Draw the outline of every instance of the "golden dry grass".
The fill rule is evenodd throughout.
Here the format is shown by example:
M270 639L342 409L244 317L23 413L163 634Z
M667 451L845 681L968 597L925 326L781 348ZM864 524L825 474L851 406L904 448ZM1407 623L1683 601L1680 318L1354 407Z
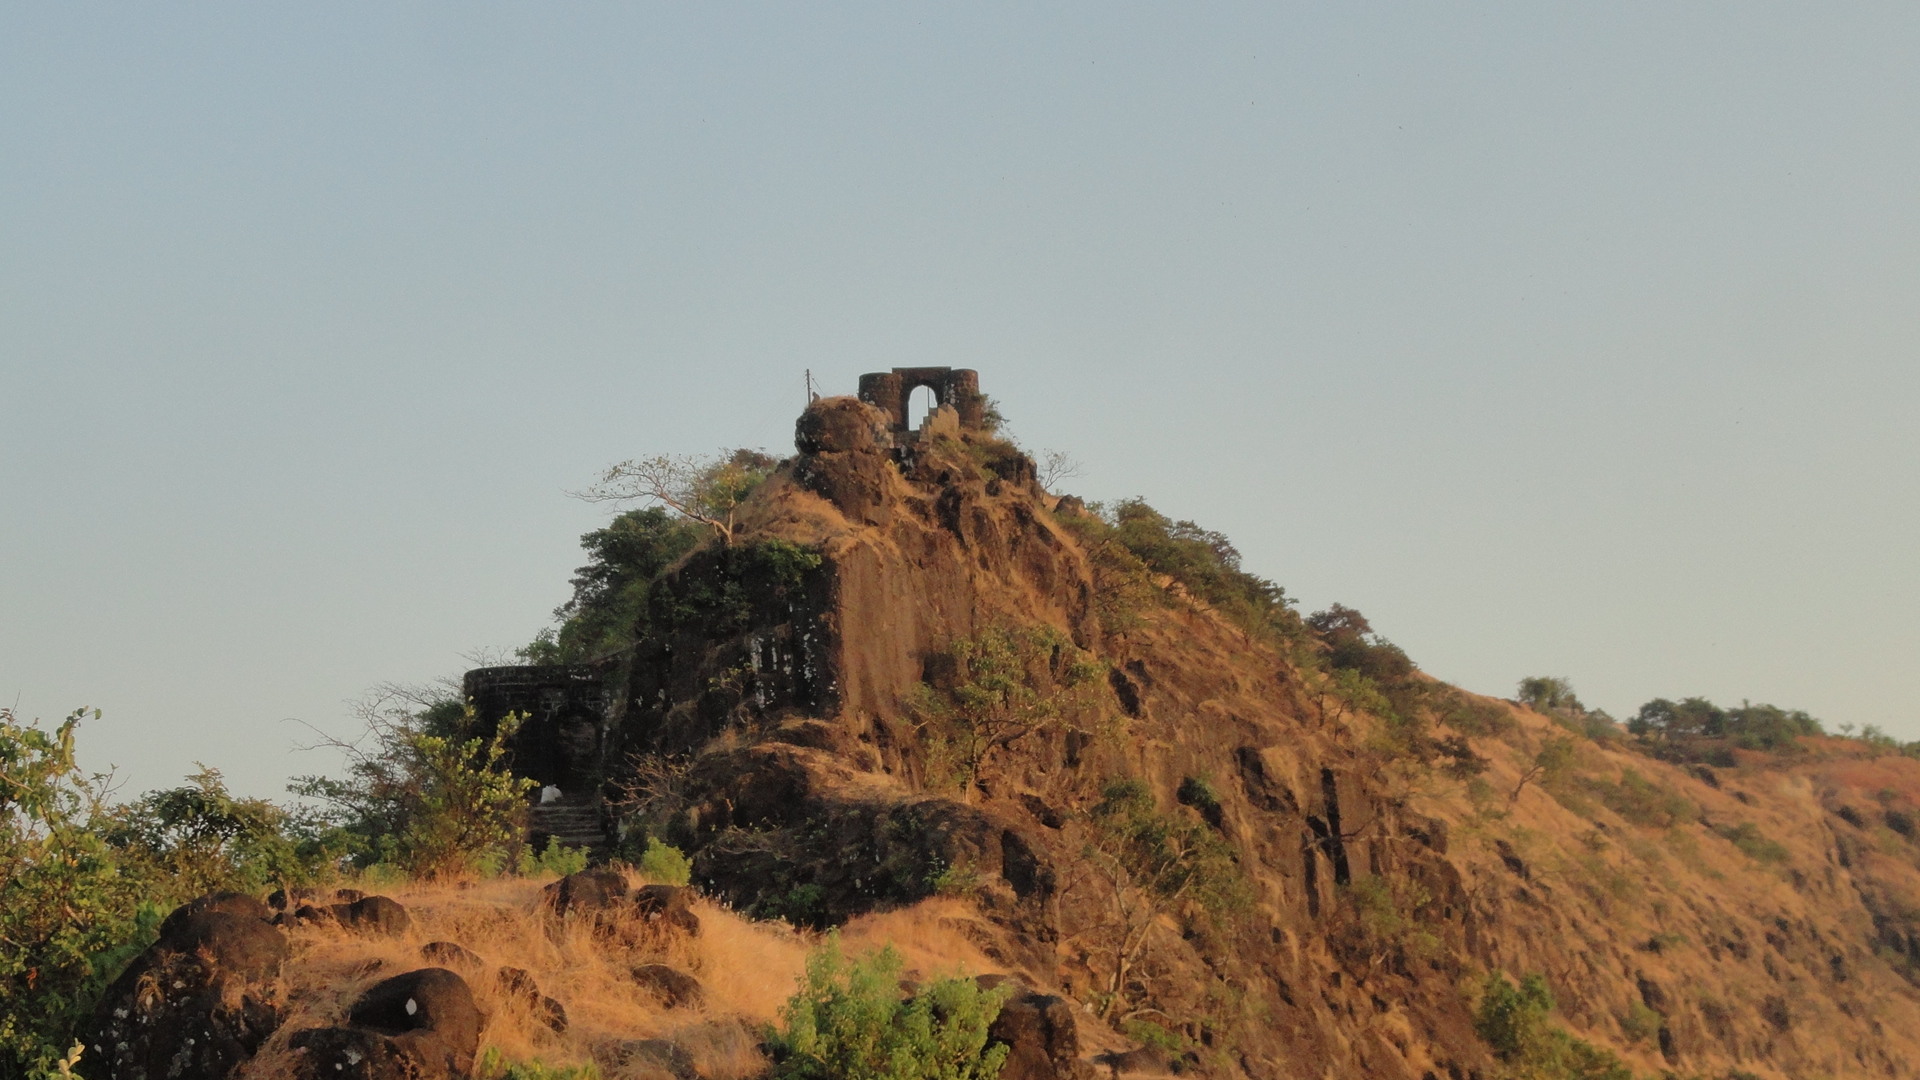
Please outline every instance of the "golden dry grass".
M757 1048L760 1033L793 993L819 938L778 922L753 922L707 900L695 901L702 932L695 938L660 933L637 920L599 926L586 917L555 918L542 903L541 889L552 879L506 879L475 883L402 883L378 890L407 907L413 927L400 938L361 935L331 925L291 929L292 955L281 978L284 1024L243 1072L244 1080L279 1080L292 1075L291 1035L304 1029L342 1024L353 1001L381 979L435 964L420 951L429 942L452 941L480 957L479 966L448 965L466 979L487 1019L480 1047L510 1062L535 1062L557 1067L597 1064L605 1077L654 1075L645 1063L621 1065L616 1047L635 1040L669 1039L690 1052L702 1076L723 1080L759 1074L766 1065ZM891 944L902 953L912 978L997 971L970 939L971 907L962 901L937 898L913 907L854 919L842 932L843 948L856 954ZM699 978L706 998L700 1006L665 1009L630 978L632 967L661 962ZM507 967L522 969L566 1009L569 1023L564 1034L550 1031L522 1000L502 990L497 973Z

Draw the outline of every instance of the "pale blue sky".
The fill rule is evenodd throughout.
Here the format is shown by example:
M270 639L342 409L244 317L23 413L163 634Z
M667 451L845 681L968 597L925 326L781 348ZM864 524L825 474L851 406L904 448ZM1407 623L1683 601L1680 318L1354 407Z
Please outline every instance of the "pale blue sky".
M260 795L331 761L293 752L302 721L347 731L346 700L373 683L459 672L464 651L519 645L546 623L602 510L564 497L612 459L744 444L788 448L805 369L845 393L860 372L913 363L977 367L1025 445L1071 449L1089 498L1133 495L1222 531L1309 608L1348 602L1437 676L1502 695L1524 674L1567 674L1590 702L1624 714L1654 695L1766 700L1920 739L1920 434L1920 9L1908 4L901 5L0 4L0 697L49 720L81 702L107 711L82 732L88 762L119 764L134 789L174 782L201 759Z

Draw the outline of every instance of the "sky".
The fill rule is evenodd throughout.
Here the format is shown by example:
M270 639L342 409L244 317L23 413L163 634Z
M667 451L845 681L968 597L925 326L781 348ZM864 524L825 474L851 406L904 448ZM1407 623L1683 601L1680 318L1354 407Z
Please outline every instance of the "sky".
M1134 496L1233 537L1249 569L1280 582L1306 611L1346 602L1436 676L1503 697L1523 675L1566 675L1588 703L1624 717L1653 696L1765 701L1920 739L1920 137L1920 8L1910 4L425 4L69 4L0 4L0 701L51 723L83 704L82 761L118 770L126 792L174 784L203 761L246 794L278 796L289 775L338 769L313 733L352 734L351 701L382 681L426 682L528 641L567 597L580 537L610 513L565 495L629 456L790 445L808 374L829 393L891 366L971 366L1027 448L1068 450L1084 467L1065 487L1093 500Z

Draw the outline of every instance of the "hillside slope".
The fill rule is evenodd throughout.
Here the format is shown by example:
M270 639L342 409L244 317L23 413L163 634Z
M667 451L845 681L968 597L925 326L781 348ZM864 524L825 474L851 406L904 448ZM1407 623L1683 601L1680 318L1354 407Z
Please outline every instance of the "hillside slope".
M1909 759L1862 760L1853 743L1812 739L1798 756L1743 754L1732 768L1664 764L1510 704L1453 693L1413 743L1303 641L1249 631L1163 576L1139 587L1107 566L1076 504L1046 495L1017 450L973 429L891 453L883 416L854 398L818 400L799 421L798 450L744 508L733 544L702 546L661 579L646 636L621 665L616 748L631 799L625 829L663 835L695 855L695 882L740 909L822 926L941 893L969 897L995 929L978 935L982 953L1170 1051L1175 1066L1223 1076L1464 1077L1498 1066L1472 1019L1486 972L1544 975L1563 1027L1647 1073L1777 1076L1914 1076L1920 1057L1920 996L1904 974L1920 951L1920 886L1909 808L1920 776ZM1145 782L1162 821L1203 828L1230 848L1242 885L1231 904L1173 895L1129 938L1140 881L1101 871L1092 816L1119 778ZM958 726L992 641L1010 656L1025 717L969 758ZM1486 762L1482 776L1433 757L1434 740L1458 734ZM1543 747L1570 739L1571 761L1522 783Z

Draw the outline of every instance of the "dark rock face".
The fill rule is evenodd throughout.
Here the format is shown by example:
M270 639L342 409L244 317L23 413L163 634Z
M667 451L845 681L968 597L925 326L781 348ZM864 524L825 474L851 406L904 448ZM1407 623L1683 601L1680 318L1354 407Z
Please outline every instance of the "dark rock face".
M604 869L591 869L568 875L549 885L543 890L547 901L557 914L604 912L620 906L629 897L626 878L616 871Z
M331 911L342 925L363 933L391 936L398 936L410 929L411 919L403 905L387 897L375 895L362 897L349 903L333 905Z
M633 968L632 973L633 980L660 1001L666 1008L697 1007L704 1002L704 988L697 978L663 964L647 964Z
M885 525L892 520L892 506L899 483L897 473L883 454L867 450L807 455L797 459L793 476L798 485L834 504L849 520L872 525Z
M999 976L981 976L976 981L985 988L1004 986L1012 991L989 1030L989 1040L1008 1045L1010 1053L999 1075L1002 1080L1086 1080L1092 1070L1081 1060L1074 1006L1062 997L1034 992L1018 983Z
M390 978L369 989L349 1011L348 1026L305 1030L295 1034L289 1043L298 1053L298 1073L308 1080L445 1080L467 1076L473 1067L483 1020L465 980L442 968L426 968Z
M78 1070L91 1080L156 1080L163 1077L225 1078L254 1054L278 1026L280 1017L268 989L289 952L284 934L262 918L234 911L247 905L217 896L204 898L177 911L162 925L171 929L135 961L107 990L81 1034L86 1049ZM259 901L245 898L265 913Z

